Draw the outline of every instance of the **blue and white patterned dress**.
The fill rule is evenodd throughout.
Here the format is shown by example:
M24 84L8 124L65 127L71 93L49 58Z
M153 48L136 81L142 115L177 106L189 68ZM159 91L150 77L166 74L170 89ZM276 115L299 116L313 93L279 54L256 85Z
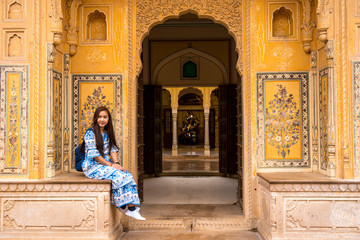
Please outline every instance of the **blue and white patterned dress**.
M136 184L132 175L128 172L124 172L109 166L102 165L93 158L101 156L99 152L96 147L95 136L94 131L88 130L84 136L85 144L85 159L82 166L85 175L89 178L104 180L112 180L112 188L111 205L115 204L117 208L129 204L140 205ZM109 154L109 141L107 133L102 134L104 145L104 156L105 160L111 162ZM114 145L110 152L118 152L118 150Z

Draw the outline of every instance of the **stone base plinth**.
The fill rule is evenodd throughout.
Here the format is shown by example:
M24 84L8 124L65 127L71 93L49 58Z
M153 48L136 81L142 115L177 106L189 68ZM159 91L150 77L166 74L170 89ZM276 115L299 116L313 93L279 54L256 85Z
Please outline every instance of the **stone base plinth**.
M117 239L120 235L123 229L120 223L120 213L115 207L110 205L110 199L111 181L105 181L88 179L81 173L61 175L52 180L6 181L0 181L0 194L1 220L0 235L2 239L105 239Z
M360 239L360 181L338 180L331 179L321 174L309 173L258 173L258 178L260 189L260 221L258 227L260 233L264 239L315 239L319 240L324 239Z

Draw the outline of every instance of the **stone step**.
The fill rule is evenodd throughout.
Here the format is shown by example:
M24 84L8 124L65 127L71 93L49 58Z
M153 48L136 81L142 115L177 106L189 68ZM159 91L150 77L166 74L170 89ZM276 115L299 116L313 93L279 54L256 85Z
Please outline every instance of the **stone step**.
M224 232L214 231L201 231L197 232L175 231L170 232L168 231L130 231L122 234L119 240L167 240L171 239L172 240L262 240L259 234L255 232L247 231Z
M214 231L218 230L223 231L232 231L249 230L250 226L246 221L239 206L238 205L222 204L217 205L193 204L174 205L166 204L162 205L158 204L142 204L140 212L147 220L145 221L138 221L130 217L126 228L130 230L167 230L174 231L172 230L193 231L205 231L210 230Z

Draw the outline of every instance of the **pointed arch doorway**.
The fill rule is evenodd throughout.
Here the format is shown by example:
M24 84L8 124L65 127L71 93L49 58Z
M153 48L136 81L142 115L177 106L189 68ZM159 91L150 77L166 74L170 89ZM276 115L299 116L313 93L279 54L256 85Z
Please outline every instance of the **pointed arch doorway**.
M216 118L218 123L217 140L219 151L219 161L218 172L225 176L234 175L238 180L237 195L238 201L242 203L242 134L241 79L236 70L237 55L235 51L235 41L226 28L207 19L200 19L194 14L189 13L181 15L178 19L171 19L154 27L143 42L142 54L143 70L139 76L138 87L138 136L139 194L143 199L143 181L144 173L149 176L159 176L163 171L162 153L164 144L164 132L168 128L173 136L172 152L179 147L175 144L179 139L178 134L173 134L178 128L177 120L179 103L179 94L172 94L168 110L167 110L170 120L166 121L162 119L164 112L162 106L163 95L162 97L163 88L169 89L200 88L216 88L218 102ZM183 67L190 65L199 75L192 73L183 74ZM210 136L206 143L210 146Z

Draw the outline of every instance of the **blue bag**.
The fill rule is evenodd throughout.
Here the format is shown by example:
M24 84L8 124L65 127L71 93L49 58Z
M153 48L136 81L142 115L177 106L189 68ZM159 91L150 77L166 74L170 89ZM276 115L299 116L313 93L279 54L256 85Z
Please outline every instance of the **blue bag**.
M85 158L85 141L83 140L81 144L77 147L75 149L75 169L80 172L82 172L82 165ZM92 130L92 128L88 128L86 132L90 130Z

